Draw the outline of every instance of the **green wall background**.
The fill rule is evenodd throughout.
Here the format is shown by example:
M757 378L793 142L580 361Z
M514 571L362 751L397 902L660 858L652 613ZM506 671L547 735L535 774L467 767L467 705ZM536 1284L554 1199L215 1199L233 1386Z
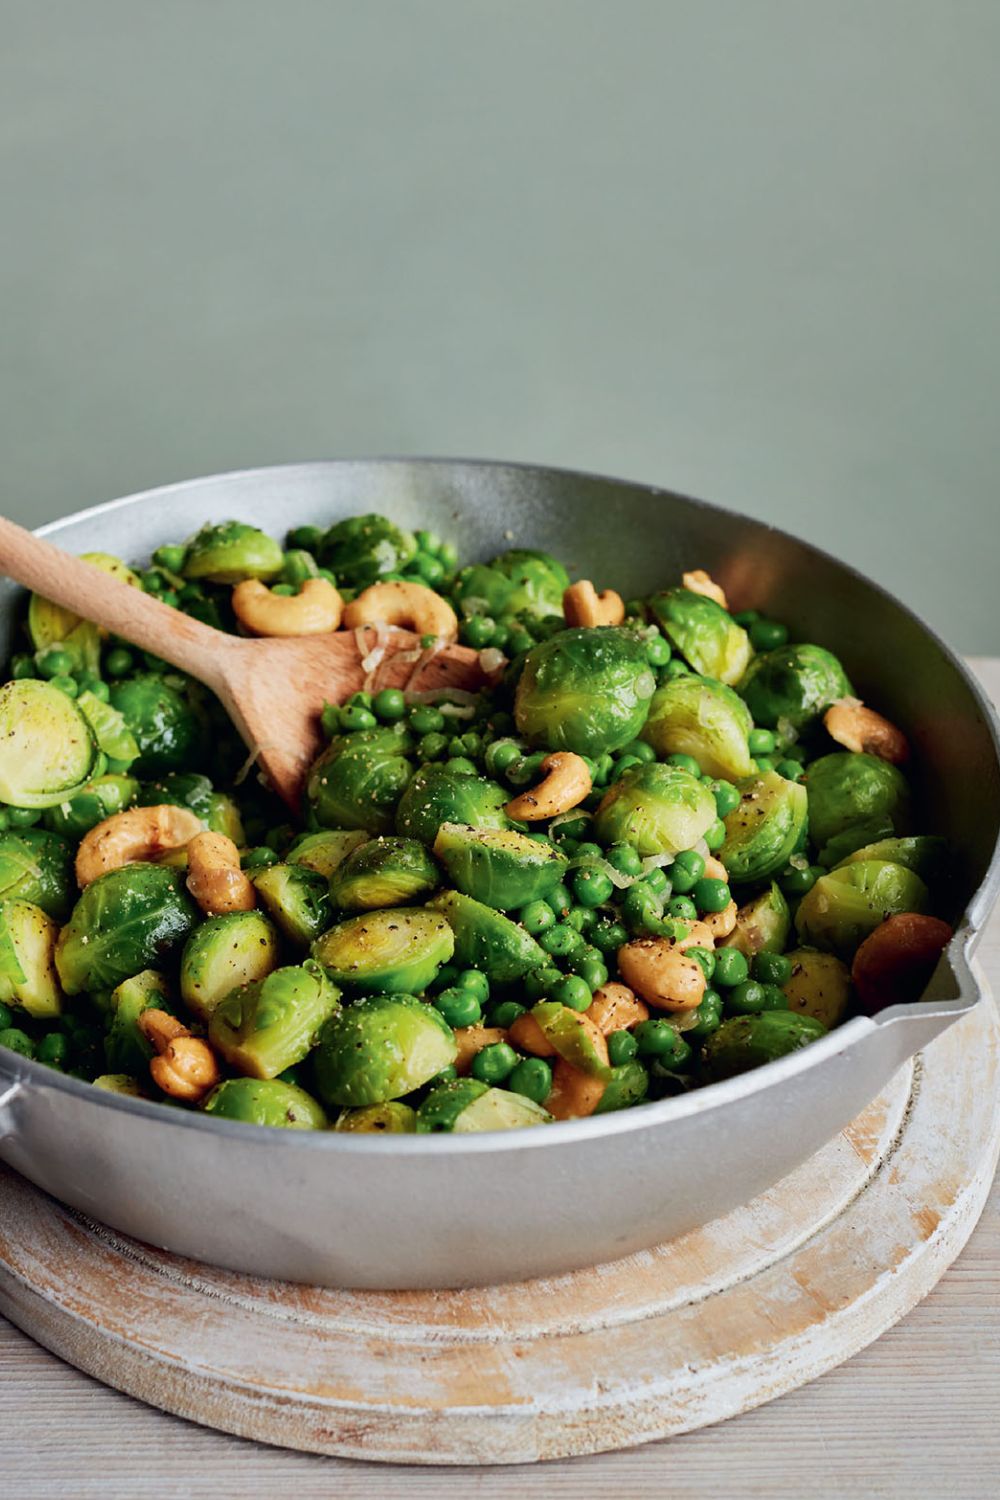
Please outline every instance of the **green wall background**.
M962 649L1000 652L997 598L1000 347L999 5L993 0L560 0L33 0L0 0L0 436L5 511L31 524L103 498L202 472L303 457L398 452L521 458L622 474L713 498L786 526L845 556L897 591Z

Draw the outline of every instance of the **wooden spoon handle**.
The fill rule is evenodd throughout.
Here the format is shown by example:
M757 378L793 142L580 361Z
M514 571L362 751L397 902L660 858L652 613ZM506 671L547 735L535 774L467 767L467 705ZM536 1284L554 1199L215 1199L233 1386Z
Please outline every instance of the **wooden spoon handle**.
M123 582L0 516L0 569L11 578L48 599L101 626L141 648L155 654L216 689L223 679L223 660L234 639L162 603L140 589Z

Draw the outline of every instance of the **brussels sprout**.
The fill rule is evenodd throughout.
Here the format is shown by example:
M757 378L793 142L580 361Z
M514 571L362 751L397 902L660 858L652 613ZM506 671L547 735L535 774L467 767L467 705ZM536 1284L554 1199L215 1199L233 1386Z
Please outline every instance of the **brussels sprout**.
M401 798L396 815L396 829L400 834L420 840L424 844L433 845L440 827L446 823L460 823L477 828L507 829L511 823L503 808L510 794L495 782L486 778L455 773L445 765L424 765L414 777Z
M0 900L21 900L40 906L47 914L61 922L69 915L76 892L73 850L66 841L54 833L35 828L0 833Z
M736 947L749 958L761 951L780 953L784 951L790 930L791 920L787 900L779 887L773 880L767 889L738 908L735 929L717 945Z
M149 968L125 980L114 989L111 995L112 1020L104 1042L105 1060L109 1073L145 1076L155 1049L139 1028L138 1018L146 1010L152 1008L162 1010L171 1015L177 1015L177 1008L171 997L165 976Z
M659 756L681 753L693 756L705 774L738 781L749 777L753 769L747 738L753 726L751 716L742 699L731 688L711 679L691 674L667 680L654 694L641 738L653 746Z
M383 1104L368 1106L363 1108L343 1110L339 1115L333 1127L338 1132L380 1133L414 1133L417 1128L417 1113L412 1107L397 1101L389 1101Z
M552 846L512 830L478 829L459 824L445 823L439 828L433 851L444 865L452 884L461 892L489 906L503 910L521 907L550 893L564 876L568 866L567 858Z
M515 719L519 730L535 746L551 750L567 749L593 758L614 750L637 738L644 725L656 683L641 639L623 628L600 627L563 630L528 652L518 683L515 700Z
M276 1079L266 1080L242 1077L225 1080L212 1091L203 1105L204 1112L210 1115L253 1125L287 1129L321 1130L327 1127L327 1117L317 1100L300 1087Z
M799 846L806 826L808 803L806 791L802 785L782 777L772 770L741 784L741 803L725 818L726 838L718 854L732 882L737 883L761 880L773 875L783 868Z
M428 1095L418 1111L416 1128L419 1133L435 1133L440 1132L467 1133L530 1127L551 1122L552 1116L540 1105L523 1095L488 1086L473 1079L466 1078L440 1084Z
M503 983L519 979L530 970L546 964L546 954L524 928L490 907L458 892L447 891L431 899L427 906L443 915L454 933L455 961L464 968L476 968L489 975L491 982Z
M555 1001L542 1000L533 1007L531 1014L547 1040L559 1057L581 1072L593 1077L607 1079L610 1073L606 1046L594 1023L576 1011Z
M562 594L569 584L569 577L564 567L555 559L543 552L515 548L495 558L489 565L476 564L462 570L455 579L454 600L464 614L485 614L497 618L519 616L543 618L562 614Z
M68 924L61 931L56 950L56 965L62 985L68 994L110 990L140 970L156 966L184 941L201 915L187 893L180 873L148 863L137 863L113 870L88 885L75 905Z
M241 816L237 806L227 794L215 791L208 776L194 772L175 772L165 774L143 785L138 796L139 804L144 806L168 804L186 807L201 819L207 829L224 834L241 848L246 842Z
M93 1080L93 1086L104 1091L126 1097L137 1098L148 1098L142 1086L136 1077L122 1073L101 1074Z
M450 959L455 946L452 932L447 922L435 912L422 909L390 909L368 912L335 925L312 944L312 953L329 971L335 981L356 990L380 993L421 993L431 984L441 966Z
M701 1071L704 1082L715 1082L743 1073L801 1048L825 1035L827 1029L812 1016L776 1010L753 1015L737 1016L725 1021L704 1042L701 1054Z
M30 678L7 682L0 690L0 801L20 807L43 808L71 799L86 784L93 770L97 750L90 726L74 700L49 683Z
M816 862L828 869L832 869L850 858L856 851L888 841L893 835L893 823L890 817L878 816L848 826L832 837L817 851Z
M809 643L784 646L755 656L737 689L747 704L756 725L773 729L789 726L796 731L808 727L839 698L852 695L852 688L838 659L824 648Z
M334 915L326 878L305 866L279 863L255 873L252 879L262 904L281 932L293 943L306 947L332 923Z
M312 818L319 826L336 829L362 829L371 834L383 834L391 831L396 805L413 775L413 768L406 756L412 742L404 730L386 728L360 731L335 738L313 763L306 782L306 796Z
M116 775L104 775L94 779L72 798L44 810L42 820L44 827L52 833L79 840L92 828L105 819L127 809L135 803L140 783L130 776Z
M330 878L329 887L332 904L345 910L360 911L391 907L418 900L431 893L440 885L440 871L425 846L415 839L390 837L370 840L354 850L337 867Z
M300 865L313 870L329 879L334 871L347 856L367 841L369 836L364 830L327 830L298 836L289 848L286 859L289 864Z
M716 803L711 790L688 771L664 764L648 763L629 768L607 791L598 807L595 819L595 833L601 844L628 843L642 855L679 852L692 847L716 821Z
M787 957L792 966L791 978L782 987L788 1001L788 1010L793 1014L811 1017L830 1030L843 1020L850 1000L851 988L850 974L846 966L834 955L807 948L801 948L788 953Z
M35 1018L46 1018L61 1014L63 995L53 960L58 928L56 922L40 907L30 902L17 900L0 903L0 1002L18 1006Z
M836 869L848 864L869 860L884 860L909 868L929 885L935 885L947 875L950 863L948 846L945 839L933 836L913 836L909 837L888 837L859 848L840 861Z
M407 994L371 996L341 1011L323 1026L315 1054L314 1069L319 1095L327 1104L354 1108L385 1103L414 1091L454 1062L458 1047L451 1029L433 1006Z
M335 522L326 532L319 546L319 559L323 566L334 573L339 584L353 588L362 588L377 581L383 574L400 572L416 553L417 545L414 536L378 514L371 513Z
M918 875L902 866L888 861L869 860L850 863L820 878L803 898L796 914L796 930L803 943L848 958L866 936L888 916L901 912L926 912L929 899L927 888Z
M144 779L162 772L190 769L204 758L206 750L204 720L188 694L174 685L159 673L146 672L134 675L113 684L110 689L111 705L122 714L138 744L139 756L130 766L131 773Z
M264 978L277 966L279 949L277 932L269 920L259 911L239 911L211 917L196 928L185 945L180 964L180 986L183 999L198 1018L208 1020L216 1006L236 987Z
M124 765L130 764L139 755L139 747L135 737L127 725L123 715L110 704L88 689L77 694L76 703L88 722L99 751Z
M644 1067L634 1059L612 1068L600 1100L595 1109L594 1114L602 1114L630 1107L641 1102L647 1095L649 1084L649 1076Z
M102 632L97 626L37 594L32 594L29 602L28 617L28 631L36 651L41 651L56 645L70 655L74 672L95 672L99 669ZM140 587L139 577L118 558L99 552L82 553L80 558L123 582Z
M339 1010L339 992L319 963L307 959L301 966L277 968L263 979L245 984L230 992L214 1009L209 1020L209 1041L226 1062L241 1073L264 1079L272 1079L303 1060L316 1043L321 1025Z
M657 595L650 600L650 610L670 641L696 672L730 685L738 683L746 668L752 652L748 635L717 602L706 596L678 586Z
M198 580L220 584L234 584L249 579L274 580L282 570L284 559L282 548L276 541L257 528L236 520L216 524L208 523L188 542L181 572L186 581Z
M836 836L855 825L877 818L889 819L896 834L906 834L909 817L909 791L904 777L896 767L874 755L843 751L823 756L810 764L806 773L809 813L809 833L812 841L819 849Z

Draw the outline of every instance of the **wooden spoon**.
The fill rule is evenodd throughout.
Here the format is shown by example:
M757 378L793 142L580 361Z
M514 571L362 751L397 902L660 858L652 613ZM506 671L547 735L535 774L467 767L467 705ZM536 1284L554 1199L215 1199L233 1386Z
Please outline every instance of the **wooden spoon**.
M363 687L366 674L361 662L377 641L376 627L366 627L364 652L354 630L293 638L247 639L217 631L0 517L0 568L15 581L168 662L202 682L217 695L274 788L293 809L297 808L306 772L322 745L318 717L325 703L342 702ZM420 651L420 637L402 629L382 627L386 655L379 673L379 687L407 685L425 691L448 687L476 691L487 681L476 650L449 643L424 663L413 682L414 659L398 653Z

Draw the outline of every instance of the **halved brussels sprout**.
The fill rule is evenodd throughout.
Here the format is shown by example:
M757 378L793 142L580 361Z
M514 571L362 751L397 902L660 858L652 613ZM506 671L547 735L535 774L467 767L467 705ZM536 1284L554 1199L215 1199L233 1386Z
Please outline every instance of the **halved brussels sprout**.
M94 779L72 798L44 810L42 820L44 827L52 833L79 840L92 828L105 819L131 807L136 800L140 784L134 777L119 775L104 775Z
M649 1085L649 1076L642 1064L634 1060L612 1067L603 1092L594 1112L598 1115L630 1107L641 1102L647 1096Z
M820 878L803 898L796 914L796 930L805 944L849 958L864 938L887 917L900 912L926 912L929 900L927 886L913 871L889 861L868 860L848 864Z
M497 618L520 616L543 618L562 614L562 594L569 584L569 577L563 565L545 552L522 549L512 549L496 558L489 565L475 564L462 570L456 578L453 598L463 614L485 614Z
M371 996L339 1012L323 1026L313 1064L319 1095L329 1105L355 1108L384 1103L413 1092L454 1061L458 1049L452 1030L433 1006L407 994Z
M449 923L435 912L422 909L391 909L369 912L337 924L312 943L312 953L329 971L335 981L356 990L379 993L421 993L431 984L441 966L451 958L455 944Z
M418 1111L416 1128L419 1133L467 1133L530 1127L551 1122L552 1116L540 1105L523 1095L488 1086L473 1079L465 1078L441 1084L428 1095Z
M543 1000L537 1003L530 1012L543 1034L558 1056L575 1068L591 1077L607 1079L610 1073L606 1044L601 1033L593 1021L576 1011L556 1001Z
M99 697L89 689L78 693L75 701L89 724L98 749L110 758L127 765L136 759L139 753L138 742L126 723L123 715L108 702Z
M825 648L810 644L797 644L783 646L756 656L750 663L737 689L748 705L756 725L777 730L786 724L796 731L812 725L837 699L852 695L852 688L838 659Z
M433 892L441 883L439 869L424 845L414 838L389 837L370 840L349 854L334 871L329 882L330 896L334 905L345 910L360 911L392 907L419 900Z
M553 751L565 749L594 758L616 749L636 738L644 725L656 682L643 644L635 634L621 627L564 629L527 653L515 695L515 718L519 731L535 746Z
M149 1008L162 1010L171 1015L177 1015L177 1008L171 996L166 977L155 970L147 969L125 980L113 990L110 1001L112 1009L111 1022L104 1043L106 1065L110 1073L145 1077L155 1050L138 1026L138 1017Z
M185 945L180 964L180 986L183 1000L199 1019L208 1020L216 1006L236 987L264 978L277 967L279 952L278 934L270 921L260 911L232 912L211 917L197 927Z
M329 879L334 871L347 856L367 841L369 836L363 829L348 830L328 830L300 835L293 841L286 856L287 863L311 869Z
M786 954L793 967L791 977L782 987L788 1001L788 1009L793 1014L809 1016L818 1021L827 1029L831 1029L843 1020L849 1004L851 992L850 970L836 956L809 948L800 948Z
M704 1082L716 1082L750 1070L797 1050L825 1035L826 1029L819 1020L805 1014L794 1014L789 1011L775 1010L752 1015L734 1017L725 1021L705 1041L702 1048L700 1066Z
M76 893L73 850L65 840L54 833L37 828L0 832L0 900L22 900L38 905L50 916L61 922L69 915Z
M867 860L885 860L901 865L917 874L929 885L933 886L947 875L950 861L947 841L939 836L919 836L907 837L887 837L859 848L840 861L836 867Z
M888 819L897 834L905 834L909 823L909 790L905 779L899 769L880 758L868 754L843 751L821 757L808 766L805 778L808 793L810 838L819 849L846 830L874 819Z
M461 892L494 908L505 910L521 907L550 893L563 877L568 866L568 859L552 846L512 830L478 829L459 824L445 823L439 828L433 851L444 865L452 884Z
M306 798L315 824L334 829L362 829L371 834L383 834L391 831L395 807L413 775L413 768L406 756L413 742L405 731L385 728L359 731L335 738L313 763L306 782Z
M292 942L306 947L332 924L334 914L326 879L316 871L300 865L278 863L253 874L252 879L262 904L281 932Z
M334 522L326 532L319 546L319 559L322 565L333 572L340 585L360 589L378 581L383 574L400 572L416 553L417 545L414 536L375 512Z
M773 880L768 888L738 908L735 929L717 945L736 947L749 958L761 951L780 953L785 949L791 925L791 918L787 901L779 886Z
M602 844L625 843L632 845L642 855L679 852L694 846L716 820L716 802L711 790L687 770L665 764L649 763L629 768L607 791L598 807L595 819L596 836Z
M764 879L782 870L799 846L805 830L808 811L807 792L801 784L786 779L773 770L741 784L741 803L725 818L726 838L718 854L733 883L745 883Z
M170 804L188 808L201 820L207 829L224 834L240 847L246 843L241 814L229 794L215 791L209 777L196 772L176 772L165 774L142 786L137 799L142 806Z
M0 903L0 1002L16 1005L35 1018L47 1018L61 1014L63 995L54 963L54 952L59 930L57 924L41 907L29 902L17 900Z
M320 964L308 959L302 965L277 968L261 980L245 984L230 992L214 1009L209 1020L209 1041L227 1063L240 1072L260 1079L272 1079L303 1060L316 1043L321 1025L339 1010L339 992Z
M225 1080L212 1091L203 1105L204 1112L213 1116L255 1125L282 1129L321 1130L327 1126L327 1117L318 1101L300 1087L276 1079L268 1080L241 1077Z
M495 782L486 778L455 773L445 765L424 765L416 774L401 798L396 816L396 829L400 834L415 838L428 845L433 845L441 826L446 823L459 823L478 828L506 829L510 822L503 808L511 795Z
M56 950L56 965L63 988L69 994L112 990L125 979L166 959L186 938L201 916L185 889L181 873L149 863L136 863L109 872L89 884L78 900L67 925L61 931Z
M660 757L678 753L689 754L697 760L704 774L738 781L747 778L754 770L747 739L754 723L744 702L733 689L713 679L691 674L667 680L654 694L641 738L653 746Z
M0 687L0 802L20 807L43 808L68 800L83 788L92 774L97 751L90 725L73 699L48 683L33 678L10 681Z
M206 742L204 718L187 691L174 685L179 678L169 680L157 673L145 671L112 684L110 691L110 703L123 717L138 744L139 755L130 766L130 771L141 778L155 776L159 773L193 768L205 756Z
M28 629L35 651L41 651L55 645L70 654L74 672L97 672L100 662L101 637L105 634L97 626L37 594L31 594L28 611ZM140 580L130 567L114 556L100 552L81 553L81 559L131 586L140 587Z
M220 584L234 584L249 579L274 580L282 570L284 559L282 548L276 541L257 528L237 520L214 524L208 523L188 542L181 573L186 580L210 582Z
M751 655L749 636L715 600L682 587L676 587L652 597L649 608L670 641L695 671L729 685L737 683L745 671Z
M454 934L454 960L463 967L480 969L498 983L517 980L530 970L544 965L547 957L539 944L522 927L492 908L457 891L447 891L433 898L427 905L445 918Z
M93 1087L111 1093L130 1098L145 1098L149 1097L137 1077L123 1073L107 1073L96 1077L93 1081Z
M413 1108L398 1101L389 1101L383 1104L368 1106L363 1108L342 1110L333 1127L335 1131L362 1133L414 1133L417 1128L417 1113Z

